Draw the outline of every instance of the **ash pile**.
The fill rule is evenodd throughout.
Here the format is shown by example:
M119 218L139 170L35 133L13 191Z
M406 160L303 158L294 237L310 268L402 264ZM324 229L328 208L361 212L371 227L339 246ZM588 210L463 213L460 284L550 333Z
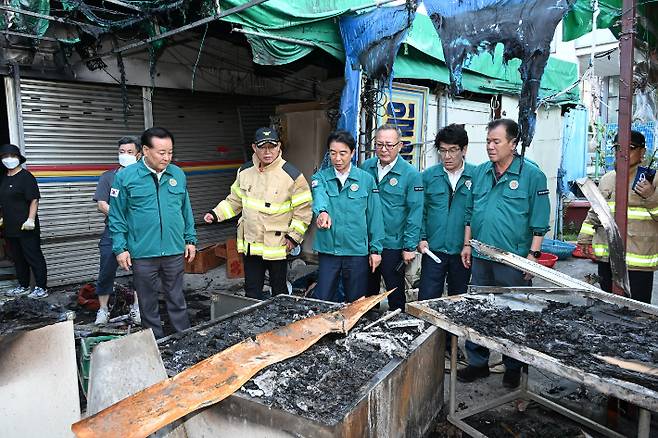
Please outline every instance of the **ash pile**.
M541 311L513 310L506 306L498 306L485 299L469 299L454 302L442 301L431 303L430 307L458 324L470 327L487 336L508 339L518 344L546 354L567 364L602 377L614 378L638 384L654 391L658 391L658 376L626 369L609 363L595 356L608 357L650 365L658 363L658 317L641 311L591 298L586 305L548 301Z
M15 299L10 300L0 303L0 336L6 336L18 332L32 330L69 319L73 314L60 306L54 305L42 300L34 299L26 297L20 297Z
M383 314L371 310L347 336L336 334L325 337L301 355L272 365L255 376L240 389L239 395L250 397L265 405L326 424L334 424L341 420L368 391L370 380L394 359L404 360L409 354L412 342L426 329L426 322L401 313L388 320L372 325ZM316 301L276 297L262 305L233 315L197 330L182 333L162 340L159 345L163 361L169 375L175 375L202 360L250 337L314 315L338 309L340 305Z

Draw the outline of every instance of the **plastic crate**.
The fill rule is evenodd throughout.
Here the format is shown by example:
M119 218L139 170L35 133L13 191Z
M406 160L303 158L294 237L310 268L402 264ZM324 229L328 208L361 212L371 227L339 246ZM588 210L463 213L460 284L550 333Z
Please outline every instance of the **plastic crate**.
M80 351L79 374L79 378L84 395L87 396L91 355L95 345L121 337L117 335L106 335L108 336L103 336L80 338Z
M558 240L551 239L545 238L542 243L541 252L553 254L557 256L559 260L563 260L567 258L572 255L572 252L576 249L576 245Z

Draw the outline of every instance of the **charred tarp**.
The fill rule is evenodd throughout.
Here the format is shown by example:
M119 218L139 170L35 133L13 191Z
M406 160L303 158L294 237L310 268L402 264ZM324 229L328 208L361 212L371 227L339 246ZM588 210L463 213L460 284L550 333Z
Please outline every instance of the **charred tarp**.
M456 1L434 0L424 0L425 7L441 39L446 63L450 71L451 94L459 94L462 90L462 69L472 56L482 51L488 51L493 55L495 47L499 42L504 45L504 63L516 57L522 61L519 70L522 81L522 86L519 101L519 122L521 130L520 140L524 149L529 146L534 135L540 82L550 54L550 45L557 25L576 0L464 0Z
M398 50L414 19L417 5L415 1L407 1L406 5L378 8L370 12L341 18L340 23L340 29L346 56L345 67L345 80L346 84L341 97L341 116L338 127L357 135L358 103L360 80L360 66L370 79L380 80L390 85L393 77L393 64Z

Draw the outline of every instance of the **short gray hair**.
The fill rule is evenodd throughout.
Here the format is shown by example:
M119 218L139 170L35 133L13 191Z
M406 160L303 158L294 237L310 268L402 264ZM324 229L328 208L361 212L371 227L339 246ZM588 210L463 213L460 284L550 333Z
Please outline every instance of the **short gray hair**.
M375 136L380 132L382 131L391 130L395 131L397 133L398 139L402 139L402 134L400 129L395 125L390 123L386 123L376 128L375 132Z
M127 144L135 144L137 152L141 153L142 149L142 146L140 140L135 136L125 136L121 138L120 138L117 143L117 147L120 147Z

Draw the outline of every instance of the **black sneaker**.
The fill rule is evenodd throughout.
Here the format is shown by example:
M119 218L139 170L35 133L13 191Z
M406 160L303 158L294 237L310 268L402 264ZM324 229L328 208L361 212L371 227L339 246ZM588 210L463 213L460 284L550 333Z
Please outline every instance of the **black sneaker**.
M507 388L513 389L518 387L520 385L521 371L520 369L506 369L503 378L503 386Z
M466 382L472 382L478 379L488 377L490 373L488 366L479 367L468 365L468 366L457 371L457 377L459 381Z

